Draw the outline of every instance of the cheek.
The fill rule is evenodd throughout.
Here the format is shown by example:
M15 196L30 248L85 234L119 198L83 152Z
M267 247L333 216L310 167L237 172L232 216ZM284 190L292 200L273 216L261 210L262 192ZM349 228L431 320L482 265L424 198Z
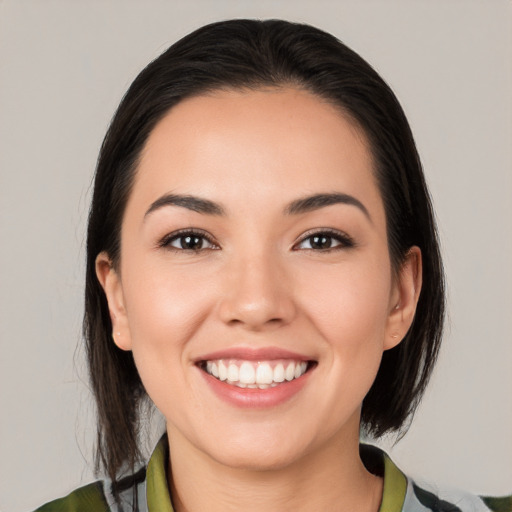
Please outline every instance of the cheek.
M159 263L139 264L133 260L126 263L126 271L123 277L125 281L125 304L134 358L141 378L150 396L158 407L168 399L167 390L185 385L187 377L185 370L190 363L188 355L193 344L192 339L203 323L217 295L215 285L204 281L201 277L184 271L171 272L168 265Z
M309 294L300 294L309 299L302 305L331 355L332 375L340 381L335 385L342 385L344 389L351 389L354 397L358 397L362 400L372 383L378 370L382 356L387 324L391 277L385 266L377 264L365 266L348 266L344 269L332 269L322 273L317 272L315 280L308 282Z
M126 307L132 340L134 345L143 340L145 344L162 340L166 345L173 344L179 344L187 340L194 330L202 321L208 307L214 299L216 292L216 285L211 276L212 273L192 272L185 268L172 268L162 257L150 262L127 262L125 295Z
M388 308L391 286L391 278L390 273L385 266L377 264L373 266L348 265L344 268L331 268L321 272L316 272L314 279L304 280L301 286L303 292L298 294L303 300L303 306L324 336L335 341L338 337L346 343L358 345L367 338L379 337L384 331L388 315Z

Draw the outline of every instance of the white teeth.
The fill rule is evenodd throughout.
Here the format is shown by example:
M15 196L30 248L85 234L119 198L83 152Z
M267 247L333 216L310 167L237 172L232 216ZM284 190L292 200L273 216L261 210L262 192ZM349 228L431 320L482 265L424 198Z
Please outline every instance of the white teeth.
M228 360L211 360L205 362L204 368L206 372L220 380L241 388L260 389L265 389L276 386L280 383L287 381L291 381L300 377L306 372L308 365L306 361L272 361L265 362Z
M285 373L285 377L287 381L290 381L294 379L295 373L295 367L294 363L289 363L286 369Z
M227 370L227 380L231 382L237 382L239 379L239 371L238 367L234 364L230 364Z
M240 366L239 375L239 382L246 384L254 384L256 381L256 373L253 367L249 362L245 362Z
M221 381L225 381L227 378L227 369L223 362L224 361L219 361L218 366L218 371L219 375L218 377Z
M262 363L264 364L259 364L256 373L256 382L258 385L267 384L271 384L273 380L273 373L272 369L268 363Z
M274 375L273 380L275 383L279 383L284 381L285 379L285 373L283 365L280 362L274 369Z

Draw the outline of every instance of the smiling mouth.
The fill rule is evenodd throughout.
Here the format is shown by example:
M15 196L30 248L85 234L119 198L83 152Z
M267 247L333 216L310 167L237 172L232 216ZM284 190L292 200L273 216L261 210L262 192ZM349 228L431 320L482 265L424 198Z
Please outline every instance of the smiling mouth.
M284 360L258 361L252 361L233 359L216 359L214 360L201 361L198 366L204 371L216 379L227 384L241 388L258 389L266 389L279 386L300 378L316 364L314 361Z

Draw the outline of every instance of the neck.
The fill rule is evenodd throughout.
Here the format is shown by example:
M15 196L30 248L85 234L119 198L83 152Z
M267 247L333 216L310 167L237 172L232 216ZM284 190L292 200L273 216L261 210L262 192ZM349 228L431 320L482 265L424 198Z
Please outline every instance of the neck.
M378 512L382 496L383 484L382 479L368 472L361 461L359 454L358 428L356 434L349 439L344 438L336 439L282 468L259 470L234 468L224 465L182 442L174 432L169 436L171 449L169 481L175 512L229 512L243 510L247 512L294 510L298 512L316 510Z

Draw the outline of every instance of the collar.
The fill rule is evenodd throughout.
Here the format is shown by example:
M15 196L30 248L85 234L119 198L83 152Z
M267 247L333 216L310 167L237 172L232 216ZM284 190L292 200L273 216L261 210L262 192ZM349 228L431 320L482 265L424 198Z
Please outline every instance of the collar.
M371 445L361 445L361 455L365 464L368 468L382 468L378 472L383 474L384 479L383 496L379 512L401 512L405 499L407 487L407 479L385 452ZM149 512L174 512L171 502L167 478L167 467L169 455L168 436L164 434L158 443L148 463L146 475L146 488L148 508Z
M380 453L384 461L384 477L383 496L379 512L401 512L404 505L407 488L407 478L393 462L385 452L379 450Z
M167 466L169 458L169 449L167 436L165 433L158 443L148 463L146 474L146 492L148 508L148 512L174 512L171 502L167 477Z

